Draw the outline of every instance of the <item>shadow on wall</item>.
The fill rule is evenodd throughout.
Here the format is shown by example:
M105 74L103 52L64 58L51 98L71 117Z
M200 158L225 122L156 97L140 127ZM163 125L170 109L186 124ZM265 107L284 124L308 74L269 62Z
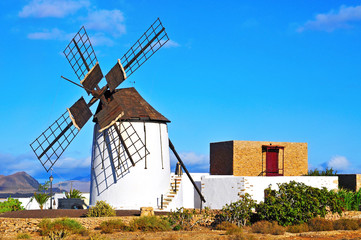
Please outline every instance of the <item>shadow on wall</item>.
M92 164L92 176L95 180L98 196L124 176L130 173L130 169L133 165L133 163L136 164L146 157L150 153L130 122L122 122L121 124L117 123L121 136L126 147L127 146L128 154L124 146L121 142L115 128L113 126L96 135L93 145Z

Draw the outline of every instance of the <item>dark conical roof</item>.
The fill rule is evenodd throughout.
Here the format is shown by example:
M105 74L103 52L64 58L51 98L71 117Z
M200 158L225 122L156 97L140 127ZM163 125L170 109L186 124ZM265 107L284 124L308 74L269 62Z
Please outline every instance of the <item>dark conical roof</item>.
M128 88L116 89L113 94L107 93L104 96L108 95L111 99L113 101L117 103L116 111L112 111L107 114L110 114L109 118L116 118L121 112L125 112L123 116L118 119L123 120L139 120L152 121L171 122L157 111L146 101L140 95L134 87ZM103 109L101 101L96 112L97 113ZM97 121L96 119L93 120Z

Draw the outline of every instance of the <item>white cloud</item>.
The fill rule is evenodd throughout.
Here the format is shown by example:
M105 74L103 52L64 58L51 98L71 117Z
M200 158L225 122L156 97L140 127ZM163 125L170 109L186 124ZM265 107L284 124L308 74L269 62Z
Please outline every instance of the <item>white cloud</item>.
M85 24L86 29L90 29L93 30L106 32L111 34L115 37L119 37L120 35L125 34L126 30L124 22L124 18L123 13L119 10L116 9L112 10L100 10L89 12L88 17L84 18Z
M197 154L193 152L184 152L179 154L179 155L181 159L184 163L189 171L192 172L208 172L209 168L209 156L207 155L201 154ZM172 167L176 166L177 161L176 157L172 154L171 153L170 158Z
M91 158L90 156L86 158L79 158L67 157L61 158L57 161L56 166L56 168L65 169L69 169L69 168L73 169L80 168L90 168L91 162Z
M90 2L86 0L75 1L73 0L32 0L28 5L24 6L22 10L20 11L18 15L23 18L29 17L42 18L49 17L62 18L70 14L73 14L83 7L88 7L90 4Z
M193 152L185 152L180 154L181 159L185 162L183 163L187 163L191 165L197 165L208 164L209 162L209 158L207 155L199 154L199 155Z
M33 177L39 180L42 179L47 179L50 175L50 171L47 173L33 152L26 154L16 155L0 153L0 160L1 164L0 175L9 175L17 172L24 171ZM62 157L54 164L53 168L54 170L53 175L55 174L57 178L64 180L68 180L75 177L87 175L90 173L91 157L84 158Z
M29 33L27 36L29 39L40 40L54 40L52 39L59 40L67 40L71 39L73 34L67 34L63 31L58 29L59 28L54 28L50 30L46 29L40 32Z
M331 158L330 161L327 162L327 166L336 170L343 171L348 170L349 166L350 166L350 162L348 161L346 157L342 156L335 156Z
M33 154L22 154L17 156L9 154L0 153L0 158L1 166L0 174L5 175L9 175L17 172L24 171L31 175L33 174L34 175L41 171L44 171L42 166L40 163ZM38 162L38 165L34 164Z
M172 40L168 40L168 41L164 46L164 48L170 48L179 47L180 45L180 44Z
M108 46L112 46L114 45L114 41L110 38L105 36L104 33L96 33L90 37L90 39L92 43L93 46Z
M341 6L339 10L336 12L332 10L328 13L324 14L318 14L315 16L315 20L308 21L302 26L297 29L298 32L302 32L308 30L314 30L331 32L337 29L342 28L348 28L352 27L351 22L361 21L361 5L359 6L352 7Z

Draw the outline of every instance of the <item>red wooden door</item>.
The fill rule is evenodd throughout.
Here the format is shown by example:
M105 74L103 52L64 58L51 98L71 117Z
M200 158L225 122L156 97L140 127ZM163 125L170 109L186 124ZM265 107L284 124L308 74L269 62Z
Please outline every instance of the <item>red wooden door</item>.
M278 161L279 151L278 149L268 149L268 150L266 153L266 176L277 176L281 175L279 173Z

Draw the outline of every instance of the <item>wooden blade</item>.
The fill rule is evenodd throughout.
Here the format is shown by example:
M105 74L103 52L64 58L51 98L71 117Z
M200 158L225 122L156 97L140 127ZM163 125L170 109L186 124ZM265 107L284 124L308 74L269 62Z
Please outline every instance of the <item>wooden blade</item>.
M121 59L122 64L128 77L133 73L146 61L157 51L169 40L168 36L161 22L158 18L148 29L136 42L127 52Z
M92 115L92 113L89 108L83 97L82 97L68 109L69 115L72 121L74 126L79 130L84 126L91 117Z
M98 62L93 66L93 67L86 75L82 81L80 83L83 85L89 95L92 92L88 90L93 90L98 87L98 83L100 82L103 77L103 75L99 65Z
M102 105L103 108L97 113L95 115L95 119L99 125L101 127L100 128L99 132L101 132L115 124L124 114L124 112L121 104L118 103L117 99L112 99L111 101L106 104L108 105Z
M30 145L35 154L47 172L48 172L70 144L75 137L79 132L73 124L67 111L60 117L47 129L37 138L33 141Z
M169 146L171 150L172 150L178 161L186 173L188 177L193 185L198 194L203 202L206 202L203 195L202 195L200 190L195 183L193 179L187 169L183 162L179 156L176 150L170 139L169 140Z
M109 135L111 140L111 144L114 146L112 150L114 155L120 156L123 160L118 161L118 162L113 162L115 166L120 169L120 174L129 168L124 168L124 165L128 166L130 165L124 163L128 161L133 167L137 163L145 158L149 153L143 141L138 134L135 129L131 122L118 122L110 128L106 130L108 135ZM119 165L119 161L122 164Z
M118 60L114 67L107 73L105 77L108 85L111 92L115 90L115 88L123 82L126 78L126 74L124 69L119 59Z
M70 42L63 52L79 80L82 80L94 65L98 62L94 51L91 43L84 27L84 25Z

